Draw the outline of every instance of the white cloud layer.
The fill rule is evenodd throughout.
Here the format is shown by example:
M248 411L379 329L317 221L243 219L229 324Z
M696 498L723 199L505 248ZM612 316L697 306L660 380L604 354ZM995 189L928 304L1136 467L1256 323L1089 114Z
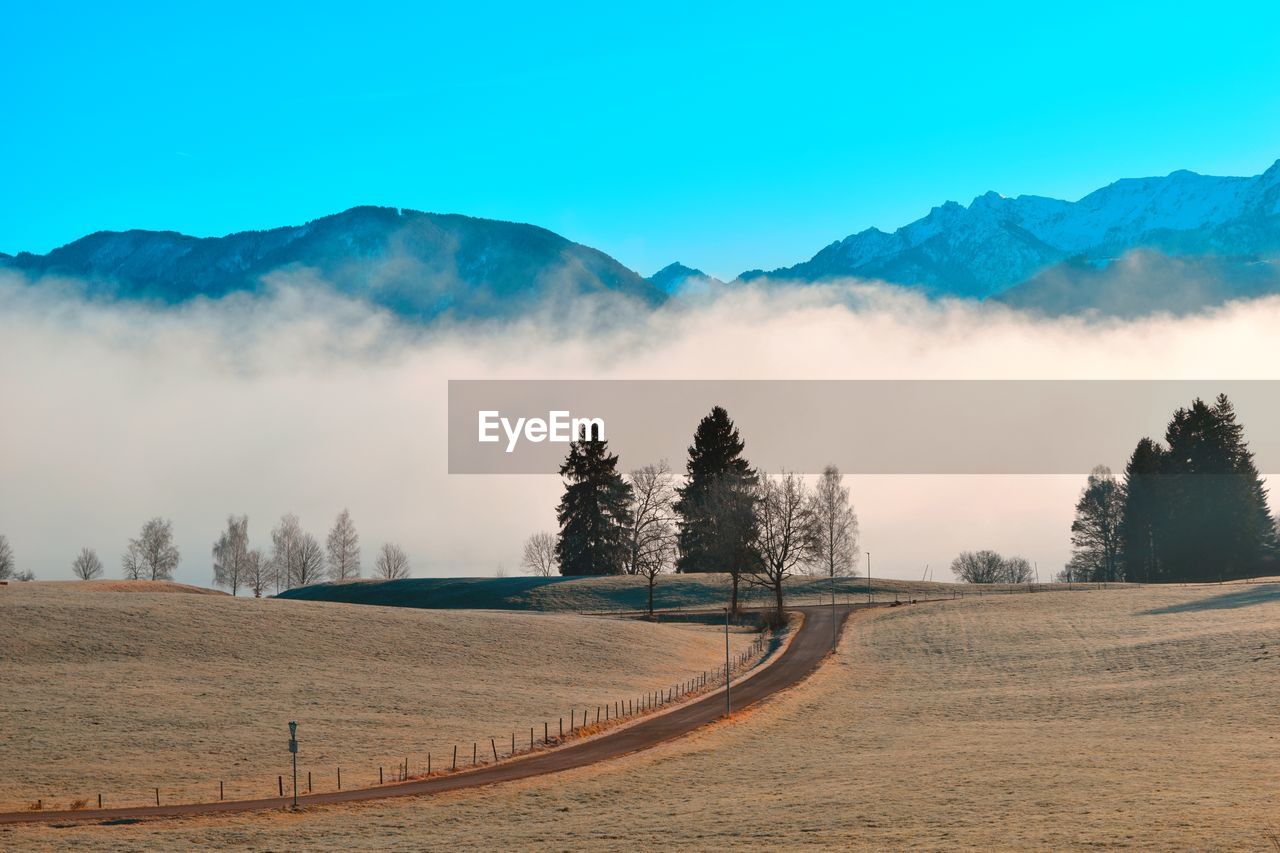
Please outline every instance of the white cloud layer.
M449 378L846 379L870 378L1275 379L1274 330L1280 327L1280 298L1233 305L1194 317L1112 321L1034 319L996 306L930 302L895 289L862 283L723 291L648 313L624 304L587 302L571 316L547 314L512 324L479 324L418 328L334 295L305 276L278 277L263 297L238 296L168 308L83 301L74 284L0 277L0 531L10 538L20 565L43 578L66 578L80 546L95 547L114 577L126 542L150 516L172 517L183 557L178 580L209 584L211 545L228 513L248 513L254 544L265 547L279 515L292 511L319 537L347 506L360 530L366 572L379 543L396 540L409 552L415 575L491 575L500 563L514 572L525 535L553 527L558 477L451 477L446 474L446 383ZM1079 477L877 477L849 478L876 575L919 578L929 563L938 579L960 549L990 547L1035 559L1044 577L1064 563ZM626 469L653 460L623 459ZM1099 459L1119 470L1124 459Z

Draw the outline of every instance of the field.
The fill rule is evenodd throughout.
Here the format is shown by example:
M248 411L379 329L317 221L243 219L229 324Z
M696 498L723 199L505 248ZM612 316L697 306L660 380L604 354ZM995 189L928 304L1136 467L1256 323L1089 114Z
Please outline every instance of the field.
M4 661L0 695L0 810L17 810L41 799L46 808L65 808L74 798L118 806L147 803L159 786L164 802L217 800L222 779L228 799L270 795L288 769L287 720L300 721L301 768L329 790L341 765L346 787L377 782L379 765L389 775L407 756L415 773L433 752L436 770L455 744L468 765L475 740L490 751L490 735L508 752L513 730L527 747L529 727L549 722L552 734L571 711L668 685L723 661L723 634L713 627L643 624L637 621L564 615L440 612L176 593L194 588L139 582L14 584L0 589L0 660ZM734 645L745 646L751 635L735 632Z
M604 577L418 578L390 581L369 579L339 583L323 583L284 592L282 598L444 609L492 609L582 613L645 610L648 602L647 581L637 576L608 576ZM662 576L655 588L655 608L668 609L722 607L730 594L728 575L698 573ZM1000 593L1009 588L992 584L985 589L948 583L873 578L869 589L875 601ZM829 602L833 584L827 577L794 577L785 588L788 605ZM838 600L866 601L869 582L863 577L836 578L834 585ZM772 590L742 582L739 594L744 606L772 606ZM1043 584L1040 589L1063 588L1057 584Z
M174 820L137 826L10 830L11 841L34 846L133 849L140 847L490 849L685 845L703 849L829 847L880 849L1074 848L1271 849L1280 791L1280 689L1276 657L1280 644L1280 585L1184 589L1134 589L971 598L858 615L845 632L840 654L806 683L727 724L610 764L477 792L284 814Z

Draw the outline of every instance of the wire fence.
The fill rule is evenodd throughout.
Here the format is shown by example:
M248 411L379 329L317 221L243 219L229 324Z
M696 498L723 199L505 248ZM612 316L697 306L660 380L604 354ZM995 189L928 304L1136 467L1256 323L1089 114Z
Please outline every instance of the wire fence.
M533 725L447 747L440 751L431 750L394 757L382 764L338 765L322 768L300 764L295 788L292 766L285 772L253 779L211 779L196 783L189 779L159 786L139 787L126 791L98 791L88 796L32 792L36 795L9 805L4 811L63 811L206 803L237 800L300 796L311 793L373 787L465 771L546 751L658 713L717 692L727 681L740 677L766 660L780 643L780 634L759 632L746 647L730 653L729 660L670 684L633 695L571 706L566 716L540 720Z

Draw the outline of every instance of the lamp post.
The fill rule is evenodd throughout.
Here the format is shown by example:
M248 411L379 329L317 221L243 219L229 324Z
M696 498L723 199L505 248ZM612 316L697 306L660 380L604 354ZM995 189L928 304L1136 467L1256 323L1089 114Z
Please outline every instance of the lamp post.
M868 606L870 606L872 602L872 592L871 557L871 553L867 551L867 565L868 593L867 591L868 599Z
M836 591L834 565L832 565L830 576L831 598L832 632L832 649L834 650L837 644Z
M298 804L297 763L298 744L296 739L297 721L290 721L288 724L290 732L289 749L292 757L293 775L293 806L296 810Z
M730 716L731 712L730 683L731 678L730 665L730 641L729 637L730 611L727 605L724 609L725 615L725 644L726 662L725 666L726 682L726 717Z

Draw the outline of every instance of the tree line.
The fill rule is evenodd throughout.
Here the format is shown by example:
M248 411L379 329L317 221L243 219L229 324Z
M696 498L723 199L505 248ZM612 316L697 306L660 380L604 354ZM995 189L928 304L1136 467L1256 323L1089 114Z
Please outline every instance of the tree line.
M769 588L781 613L785 580L799 572L845 576L855 574L858 550L857 519L839 469L827 466L814 489L796 473L761 474L744 457L745 444L725 409L716 405L696 426L682 479L678 481L666 460L638 468L623 477L606 441L588 433L573 442L559 471L565 488L557 509L558 533L538 532L525 541L522 567L537 575L639 575L648 580L648 609L652 615L655 582L663 572L724 572L731 579L731 608L736 612L742 583Z
M1212 404L1199 399L1174 413L1166 429L1163 444L1146 436L1138 442L1119 481L1106 466L1093 469L1080 495L1071 529L1072 557L1058 578L1065 581L1199 582L1258 575L1277 558L1277 530L1280 518L1270 515L1265 484L1258 472L1233 406L1226 395L1219 395Z
M250 545L247 515L231 515L211 548L214 584L237 595L242 589L260 597L265 593L313 584L325 580L341 581L361 578L361 557L358 532L348 510L344 509L337 517L323 545L303 528L296 514L287 513L270 533L270 549L255 548ZM156 517L144 523L138 536L129 540L121 561L121 574L124 579L170 581L181 562L181 553L175 543L172 520ZM372 576L384 579L398 579L410 576L410 564L406 552L396 543L385 543L378 549ZM83 581L104 577L104 565L94 549L85 546L72 561L72 574ZM13 551L6 537L0 534L0 579L32 580L32 573L15 573Z

